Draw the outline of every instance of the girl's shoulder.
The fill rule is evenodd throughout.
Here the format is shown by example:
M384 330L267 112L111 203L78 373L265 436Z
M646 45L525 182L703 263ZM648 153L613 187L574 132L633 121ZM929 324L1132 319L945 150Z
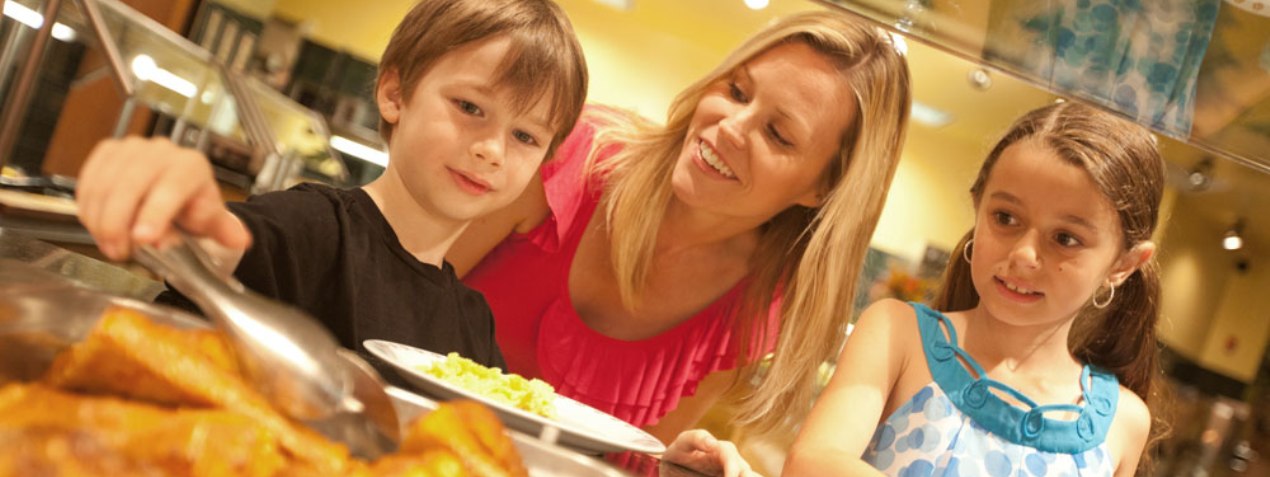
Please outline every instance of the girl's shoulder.
M1120 448L1120 463L1136 466L1137 458L1145 447L1149 437L1152 420L1150 408L1143 399L1127 387L1120 385L1118 399L1108 438L1115 441L1115 445Z
M867 314L872 317L871 321L887 320L890 332L902 337L920 340L924 337L932 338L939 334L954 344L958 342L958 337L964 328L965 317L963 312L943 312L935 310L924 304L916 302L906 302L895 299L883 299L869 306L861 316L862 322Z
M1151 421L1150 409L1144 400L1137 394L1123 385L1119 385L1119 392L1116 417L1112 426L1128 426L1126 430L1135 431L1140 431L1143 436L1147 435Z
M865 337L870 340L884 340L891 352L887 353L893 358L907 358L905 350L920 349L920 309L915 304L888 298L873 303L866 307L852 327L851 335Z
M915 334L905 332L916 332L918 326L917 311L913 304L895 299L888 298L874 302L864 309L854 326L854 332L861 329L872 330L876 332L883 332L887 335L907 336Z
M954 339L964 327L965 317L963 312L954 312L946 313L935 310L922 303L909 302L888 298L873 303L864 310L854 326L858 327L863 326L874 328L883 328L886 333L902 338L920 339L924 335L938 333Z

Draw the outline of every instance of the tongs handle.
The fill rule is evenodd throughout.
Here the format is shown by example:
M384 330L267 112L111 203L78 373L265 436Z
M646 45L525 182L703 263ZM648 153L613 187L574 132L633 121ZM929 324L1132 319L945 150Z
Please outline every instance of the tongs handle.
M333 336L314 319L298 309L270 300L247 289L234 278L214 273L211 259L192 238L182 233L179 240L159 246L142 245L135 251L136 260L168 281L174 288L194 301L219 329L225 332L250 382L275 406L290 417L308 421L327 418L340 411L360 412L363 406L354 397L343 362L336 352L340 348Z

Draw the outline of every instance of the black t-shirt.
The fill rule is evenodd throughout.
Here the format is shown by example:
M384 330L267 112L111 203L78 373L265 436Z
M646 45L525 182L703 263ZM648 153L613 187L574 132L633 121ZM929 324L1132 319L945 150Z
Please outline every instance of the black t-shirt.
M460 282L448 262L441 268L417 260L402 247L396 235L372 199L361 189L344 190L304 183L289 190L259 195L229 206L251 232L253 240L234 273L245 286L261 294L299 307L325 324L342 346L358 351L388 379L400 383L395 372L364 350L363 339L384 339L444 354L452 351L487 366L507 369L495 342L493 316L483 296ZM196 311L192 303L174 292L164 292L157 301Z

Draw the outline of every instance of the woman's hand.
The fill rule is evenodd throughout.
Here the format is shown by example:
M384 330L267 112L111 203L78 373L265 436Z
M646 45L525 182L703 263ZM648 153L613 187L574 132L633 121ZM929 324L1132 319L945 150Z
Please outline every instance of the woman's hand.
M126 260L135 246L143 244L154 244L171 238L175 232L173 224L195 237L206 237L228 249L240 252L250 243L250 234L239 220L226 208L208 160L198 151L180 147L164 138L149 139L131 137L120 140L104 140L95 147L80 173L76 196L80 220L96 240L101 251L112 260Z
M741 456L736 446L728 441L720 441L705 430L696 429L683 432L669 445L662 458L662 475L674 475L672 465L680 466L696 472L708 475L720 475L724 477L760 477Z

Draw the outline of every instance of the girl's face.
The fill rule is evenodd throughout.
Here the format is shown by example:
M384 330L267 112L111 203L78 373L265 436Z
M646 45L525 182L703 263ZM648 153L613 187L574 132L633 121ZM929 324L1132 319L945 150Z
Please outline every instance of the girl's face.
M980 296L980 305L997 319L1019 325L1054 323L1072 318L1097 291L1101 300L1104 284L1122 282L1151 253L1124 253L1120 220L1110 201L1100 192L1086 171L1061 159L1051 150L1037 141L1023 140L1007 148L1001 155L990 174L977 208L974 242L971 248L971 267L974 286ZM1135 247L1134 251L1152 247L1149 243Z
M407 100L396 73L385 75L378 92L380 109L385 120L395 126L389 145L391 161L388 168L394 170L418 205L435 218L459 223L471 220L503 207L520 195L541 164L556 131L547 122L550 101L542 100L527 111L518 111L513 104L514 90L496 83L498 68L510 49L511 40L502 35L458 47L439 58L419 80Z
M689 206L721 215L765 221L793 205L818 206L824 183L824 173L830 161L837 159L840 140L855 115L856 106L851 87L838 69L819 53L805 44L793 43L775 47L755 57L727 76L710 86L698 103L673 172L673 189L678 199Z

